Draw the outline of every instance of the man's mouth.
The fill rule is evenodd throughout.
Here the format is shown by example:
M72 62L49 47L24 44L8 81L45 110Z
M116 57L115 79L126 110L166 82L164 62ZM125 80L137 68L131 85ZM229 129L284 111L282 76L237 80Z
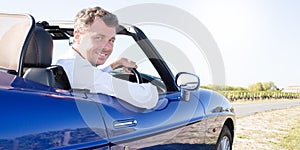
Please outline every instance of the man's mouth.
M108 56L108 54L106 53L99 52L97 53L98 57L100 57L102 59L106 59Z

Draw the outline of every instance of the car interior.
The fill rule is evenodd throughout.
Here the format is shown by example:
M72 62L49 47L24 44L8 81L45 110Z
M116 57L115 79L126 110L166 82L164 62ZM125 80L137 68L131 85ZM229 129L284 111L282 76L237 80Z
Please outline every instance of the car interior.
M55 30L55 26L48 26L47 22L41 22L43 23L38 23L33 32L30 41L26 50L23 57L21 69L23 78L31 80L52 87L66 90L70 90L71 88L68 78L64 70L61 66L57 65L51 65L52 61L53 51L53 38L57 40L60 39L68 39L71 35L66 35L66 31L61 32L61 30ZM136 73L133 75L127 73L125 74L114 74L115 77L133 82L142 82L141 75L137 76L138 72L133 69L132 71ZM43 28L46 27L47 31Z
M50 86L56 88L67 90L72 90L71 86L65 71L62 66L57 65L53 65L53 46L54 40L69 40L73 35L73 28L66 28L54 25L49 25L49 23L45 21L42 22L37 22L33 27L32 33L29 41L26 45L28 46L21 53L19 59L19 64L18 69L2 69L0 66L0 71L12 74L17 75L26 79L40 83L44 85ZM132 70L133 74L125 73L121 71L114 71L111 73L114 77L118 78L132 82L143 83L151 82L153 84L157 86L159 93L165 93L167 90L165 84L159 79L149 74L140 73L136 70ZM118 34L122 35L126 35L133 36L133 38L138 38L133 34L128 32L126 28L120 25L118 29Z

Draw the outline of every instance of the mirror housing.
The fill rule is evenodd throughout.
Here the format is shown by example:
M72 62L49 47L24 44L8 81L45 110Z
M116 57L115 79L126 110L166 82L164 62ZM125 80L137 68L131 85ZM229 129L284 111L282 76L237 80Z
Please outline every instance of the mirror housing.
M182 99L180 100L189 101L190 99L190 92L196 90L200 87L200 78L196 75L191 73L185 72L180 72L176 75L175 80L175 84L178 88L179 87L181 94L180 98Z

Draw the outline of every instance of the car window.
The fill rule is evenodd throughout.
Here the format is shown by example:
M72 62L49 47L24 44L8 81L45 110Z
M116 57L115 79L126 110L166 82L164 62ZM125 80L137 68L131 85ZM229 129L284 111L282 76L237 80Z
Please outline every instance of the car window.
M159 77L159 76L156 70L152 65L148 58L147 57L143 52L141 48L136 43L132 37L125 35L117 35L116 38L114 46L114 49L112 54L107 61L104 66L109 65L110 63L118 58L123 57L127 58L136 62L138 66L138 71L142 73L143 73L157 77Z
M102 67L104 67L108 65L113 61L121 57L124 57L136 62L138 66L137 70L144 75L142 76L147 79L143 81L145 82L150 82L155 85L159 87L159 92L165 92L166 90L165 86L160 76L157 71L143 51L136 42L131 36L123 35L117 35L116 38L113 52L107 61Z

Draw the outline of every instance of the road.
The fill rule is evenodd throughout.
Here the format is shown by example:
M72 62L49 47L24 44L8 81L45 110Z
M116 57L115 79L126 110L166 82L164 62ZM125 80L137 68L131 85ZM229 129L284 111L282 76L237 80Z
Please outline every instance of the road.
M232 104L235 110L237 118L245 116L254 114L258 112L262 112L270 110L281 109L283 109L288 108L296 106L300 106L300 100L271 100L273 101L268 101L250 102L232 102Z

